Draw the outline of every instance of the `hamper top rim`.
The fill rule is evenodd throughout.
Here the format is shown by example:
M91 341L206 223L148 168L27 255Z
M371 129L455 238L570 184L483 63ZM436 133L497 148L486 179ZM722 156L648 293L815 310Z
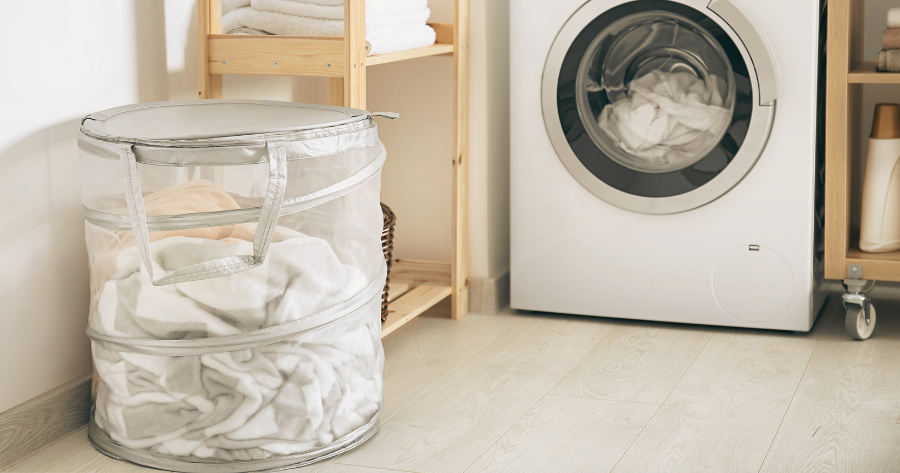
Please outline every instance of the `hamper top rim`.
M369 112L357 109L322 105L258 100L226 99L171 101L136 104L113 108L91 114L82 121L82 129L98 137L113 138L118 141L143 140L195 140L302 131L332 127L363 120L370 117Z

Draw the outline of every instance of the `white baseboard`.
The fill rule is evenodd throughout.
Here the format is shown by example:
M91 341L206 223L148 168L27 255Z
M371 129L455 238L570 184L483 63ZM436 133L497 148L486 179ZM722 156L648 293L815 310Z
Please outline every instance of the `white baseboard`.
M91 374L86 374L48 392L0 414L0 471L3 471L19 461L86 424L89 418L91 406Z
M510 274L509 270L505 270L487 278L479 278L469 277L468 281L469 297L469 312L490 315L496 314L500 310L507 306L510 300Z

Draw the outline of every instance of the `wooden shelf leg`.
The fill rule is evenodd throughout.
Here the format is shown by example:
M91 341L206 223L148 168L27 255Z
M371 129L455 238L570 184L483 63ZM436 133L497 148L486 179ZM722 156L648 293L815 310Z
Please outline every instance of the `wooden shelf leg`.
M209 74L208 61L208 34L221 34L221 0L198 0L198 14L199 18L198 25L199 70L199 99L217 99L222 98L222 74Z
M468 313L468 200L469 114L469 0L455 0L456 12L454 31L456 46L454 58L455 89L454 93L455 137L453 168L452 264L451 279L452 288L451 299L451 315L453 319L460 319Z
M366 68L365 11L365 0L345 0L344 34L345 54L345 73L343 81L343 106L366 110Z

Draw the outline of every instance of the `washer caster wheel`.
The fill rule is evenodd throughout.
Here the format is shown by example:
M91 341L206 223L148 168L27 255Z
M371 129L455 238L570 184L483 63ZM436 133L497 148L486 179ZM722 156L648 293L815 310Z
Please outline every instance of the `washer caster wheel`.
M865 312L862 306L848 306L845 321L845 327L849 335L856 340L866 340L872 335L876 322L876 311L874 305L869 302L869 317L867 321Z

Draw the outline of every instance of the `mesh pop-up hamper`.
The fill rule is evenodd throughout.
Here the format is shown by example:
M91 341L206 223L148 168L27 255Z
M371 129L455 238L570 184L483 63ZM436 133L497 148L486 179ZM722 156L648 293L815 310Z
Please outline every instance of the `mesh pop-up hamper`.
M381 295L387 272L380 239L384 220L379 202L380 174L386 155L370 112L355 109L287 103L231 100L149 103L112 109L85 117L79 138L92 295L88 328L98 380L89 436L94 446L107 455L155 468L188 472L240 472L287 468L331 457L362 443L376 432L382 401Z

